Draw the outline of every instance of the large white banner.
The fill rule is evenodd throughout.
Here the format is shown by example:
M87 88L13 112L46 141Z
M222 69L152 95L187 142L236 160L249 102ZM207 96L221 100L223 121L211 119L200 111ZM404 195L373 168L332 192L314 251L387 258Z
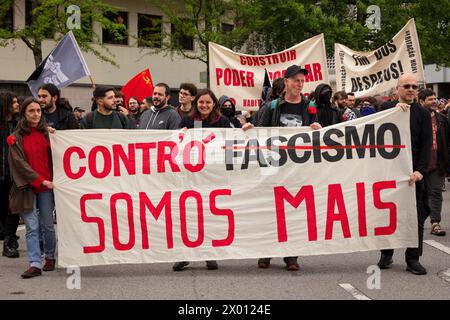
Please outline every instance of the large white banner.
M407 185L412 170L408 112L396 108L313 132L303 128L255 128L245 132L240 129L193 129L186 131L102 130L77 130L59 131L51 135L53 158L56 210L58 217L58 261L61 266L211 260L334 254L390 248L417 246L417 220L414 188Z
M307 94L315 89L318 84L323 83L329 83L328 69L325 49L324 36L320 34L281 52L275 53L268 55L248 55L235 52L225 47L211 42L209 44L209 61L210 87L218 98L222 95L226 95L232 98L236 105L238 110L258 110L261 96L265 72L264 68L268 69L271 80L284 76L285 70L290 66L296 64L308 70L308 74L305 78L305 82L303 92Z
M392 88L396 86L400 76L405 73L413 73L419 82L424 82L424 71L420 47L415 24L414 19L410 19L406 25L388 42L380 48L370 52L361 52L355 51L341 44L335 43L336 81L338 91L343 90L347 92L354 92L356 97L368 96L378 94L385 94Z

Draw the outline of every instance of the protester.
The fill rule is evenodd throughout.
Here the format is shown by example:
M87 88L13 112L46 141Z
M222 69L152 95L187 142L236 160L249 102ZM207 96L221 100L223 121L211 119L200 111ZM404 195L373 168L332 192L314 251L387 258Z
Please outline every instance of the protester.
M322 83L317 86L314 93L315 99L315 103L317 110L316 120L322 127L326 127L332 125L342 122L342 113L337 106L331 103L332 92L332 88L328 84Z
M431 211L430 217L431 227L431 235L443 236L447 233L440 227L443 197L442 196L442 186L445 185L445 178L449 167L450 153L450 147L449 143L450 133L449 124L446 117L436 110L436 97L434 92L428 88L420 91L418 95L420 104L430 112L432 124L432 136L433 140L431 151L431 158L428 166L427 175L424 176L425 185L429 191L429 204Z
M342 115L342 121L348 121L353 120L357 118L356 114L347 105L348 94L344 91L339 91L334 94L333 98L333 102L338 108L338 109Z
M115 99L114 88L111 87L97 86L93 93L93 111L88 113L81 121L81 129L133 129L127 116L129 112L119 112L115 110Z
M363 99L361 108L360 109L360 117L362 117L370 115L377 112L376 104L376 100L374 97L370 96Z
M315 122L316 112L315 107L309 106L309 100L305 98L301 92L305 81L305 77L308 73L308 69L303 69L297 65L293 65L287 68L284 77L284 82L285 88L282 96L265 105L260 111L260 115L258 121L257 126L272 127L290 127L309 126L313 129L321 129L320 123ZM292 257L284 257L284 261L288 270L293 271L299 270L299 266L297 261L298 257L293 255ZM268 268L270 265L271 258L260 258L258 261L258 268Z
M18 237L16 234L19 222L19 215L11 215L9 208L9 194L12 184L10 169L8 161L8 149L7 138L14 130L17 124L17 118L19 111L19 105L17 96L13 92L7 91L0 91L0 159L4 160L0 162L0 240L4 240L2 255L11 258L19 257L18 246L19 248Z
M115 106L118 112L119 110L120 112L119 107L125 107L124 101L125 97L123 93L119 90L114 90L115 100Z
M139 101L137 97L132 96L132 97L129 98L128 103L129 117L136 125L137 128L138 126L141 114L139 105Z
M179 102L180 104L176 111L180 114L180 118L183 118L184 116L188 116L192 108L192 104L196 96L197 92L197 88L194 84L190 83L183 83L180 85L179 98Z
M43 110L44 115L48 126L58 130L79 129L79 124L72 112L72 108L69 102L65 99L60 97L60 91L53 83L48 83L41 86L38 92L39 102Z
M270 104L266 104L260 109L257 126L274 127L310 126L314 129L318 129L321 128L320 124L314 121L316 117L316 109L313 107L309 109L309 100L305 98L301 91L303 87L305 75L308 75L308 70L304 69L297 65L293 65L288 67L285 73L284 80L285 87L284 94L280 98L273 100Z
M198 127L207 128L217 127L222 128L231 128L230 122L228 118L221 114L219 105L216 97L213 92L209 89L202 89L198 91L193 104L193 108L188 116L183 118L179 124L179 128L200 128Z
M80 129L81 127L81 121L85 114L85 110L79 107L75 107L73 112L74 116L78 123L79 127Z
M257 111L253 114L251 119L251 123L258 125L259 122L260 110L264 108L264 106L270 104L270 102L279 98L283 95L284 89L284 78L276 78L273 82L271 87L268 93L267 100L262 102L262 103L258 111Z
M398 95L397 87L393 87L395 88L391 88L389 92L388 96L390 99L390 101L398 101L399 98Z
M356 100L355 95L353 92L348 92L347 95L347 99L346 103L348 108L352 110L355 114L357 118L360 117L360 107L359 109L356 103L355 105Z
M170 93L170 89L168 85L164 83L158 83L154 88L153 95L152 99L153 105L150 109L142 113L139 123L139 128L148 130L155 129L178 129L181 119L177 111L169 105Z
M53 217L54 202L52 176L51 151L46 122L44 118L38 101L33 98L27 98L20 109L17 128L8 138L9 151L8 158L13 182L10 194L10 210L13 215L23 214L26 230L26 239L29 268L22 274L22 278L29 278L41 275L41 271L50 271L55 270L55 258L56 240ZM45 259L45 264L43 268L41 262L41 251L39 245L39 228L43 228Z
M428 196L423 179L427 172L429 163L432 144L432 126L430 113L419 104L414 101L418 89L417 80L413 74L407 73L399 77L397 88L399 101L393 101L384 103L381 107L381 111L387 109L394 107L401 107L405 112L409 107L410 111L410 124L412 155L412 162L413 172L409 178L409 186L415 184L416 192L416 199L418 226L418 247L408 248L405 253L405 258L407 266L407 271L417 275L423 275L427 273L426 269L420 264L419 259L423 251L423 237L424 223L430 213L430 209L428 205ZM381 250L381 256L378 265L381 269L389 269L393 262L392 258L394 251L393 249Z
M143 112L150 109L151 108L153 104L152 97L148 97L144 98L140 105L140 114L142 115Z
M230 128L232 127L228 118L220 113L220 108L216 95L209 89L200 89L198 92L193 103L193 109L191 110L190 115L183 118L180 124L180 128L190 129L191 128ZM182 271L190 263L187 261L182 261L180 262L176 262L173 266L173 271ZM206 266L208 270L213 270L218 269L217 261L211 260L206 262ZM245 130L254 127L250 124L248 124L242 128Z
M241 124L239 120L237 119L236 114L236 109L234 104L230 98L228 96L222 95L219 99L218 103L220 108L220 112L230 121L231 127L236 128L241 128Z

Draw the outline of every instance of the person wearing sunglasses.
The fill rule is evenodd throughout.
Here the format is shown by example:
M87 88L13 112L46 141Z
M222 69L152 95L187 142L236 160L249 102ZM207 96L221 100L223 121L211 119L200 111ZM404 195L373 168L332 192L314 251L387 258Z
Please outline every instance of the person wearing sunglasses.
M405 254L405 258L407 266L406 270L416 275L423 275L427 273L426 269L420 264L419 259L423 251L423 241L424 223L430 213L430 209L428 203L428 197L423 178L427 173L429 164L432 144L432 125L430 113L415 101L418 91L417 80L413 74L407 73L399 78L397 86L398 97L399 101L391 101L384 103L381 107L381 111L394 107L400 107L405 111L410 110L410 124L413 173L410 175L408 183L410 186L415 185L416 191L416 203L418 222L418 246L413 248L407 248ZM381 250L381 256L378 265L381 269L386 269L390 268L393 262L392 258L394 251L392 248L385 250Z

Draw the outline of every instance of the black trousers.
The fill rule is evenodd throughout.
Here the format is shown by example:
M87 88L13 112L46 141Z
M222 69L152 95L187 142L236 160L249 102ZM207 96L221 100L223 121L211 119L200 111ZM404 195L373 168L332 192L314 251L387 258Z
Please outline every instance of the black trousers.
M424 178L423 180L415 184L416 190L416 200L418 223L418 246L411 248L407 248L405 254L405 260L408 261L419 260L419 258L423 252L423 245L424 225L425 221L430 214L430 208L428 202L428 193L425 187ZM394 250L392 249L388 249L384 250L380 250L383 254L393 256Z
M9 194L12 184L12 182L9 176L5 176L5 180L0 180L0 232L5 234L7 216L9 215Z
M12 186L12 182L10 177L6 176L4 180L0 180L0 232L4 233L6 237L15 237L20 217L20 214L9 214L9 193Z

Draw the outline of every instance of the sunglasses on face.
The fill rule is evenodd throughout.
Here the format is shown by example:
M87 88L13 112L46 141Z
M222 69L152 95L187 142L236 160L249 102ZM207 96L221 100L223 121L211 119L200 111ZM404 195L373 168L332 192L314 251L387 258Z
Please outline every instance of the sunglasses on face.
M411 89L412 88L413 90L417 90L418 88L418 86L416 85L406 84L399 87L402 87L407 90Z

